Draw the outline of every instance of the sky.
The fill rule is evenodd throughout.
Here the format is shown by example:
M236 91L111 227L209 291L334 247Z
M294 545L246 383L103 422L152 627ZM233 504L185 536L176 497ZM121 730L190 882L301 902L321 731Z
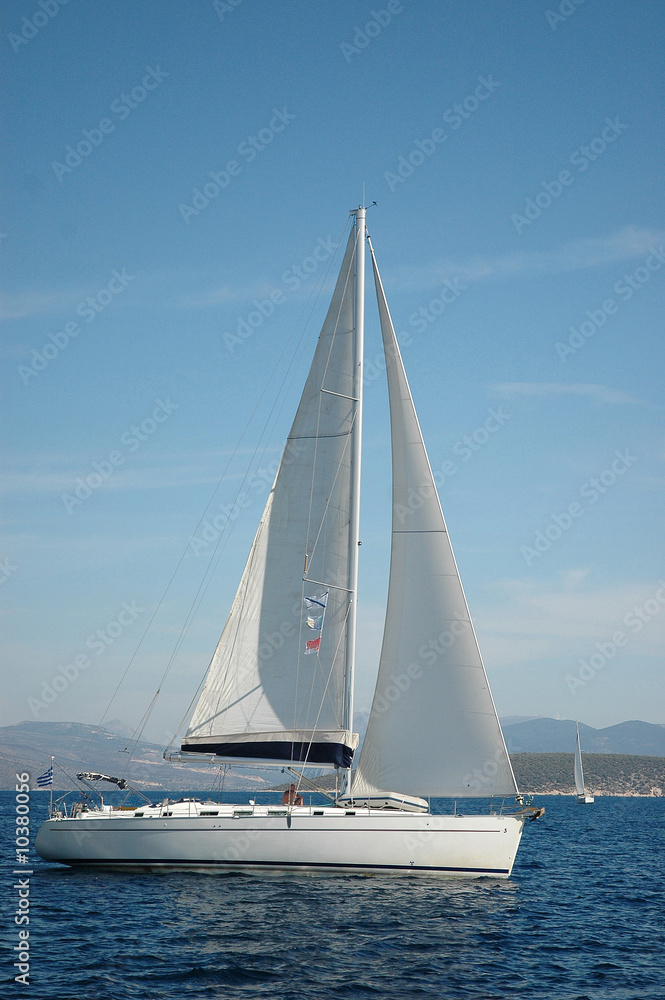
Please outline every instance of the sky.
M165 744L184 718L221 632L308 367L352 208L368 203L368 224L499 715L568 717L598 728L634 718L665 725L664 399L665 223L663 196L663 7L659 0L441 2L210 0L85 3L81 0L15 0L3 12L2 354L3 522L0 573L4 629L2 726L25 720L140 723L173 659L144 735ZM376 312L369 304L357 709L369 709L381 638L389 556L389 434ZM249 462L255 488L241 510L236 501ZM206 524L219 515L226 524L220 549Z

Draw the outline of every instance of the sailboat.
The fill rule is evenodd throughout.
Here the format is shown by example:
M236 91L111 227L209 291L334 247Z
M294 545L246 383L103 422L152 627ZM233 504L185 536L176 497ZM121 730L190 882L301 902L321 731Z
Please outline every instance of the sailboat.
M71 816L57 808L38 833L35 848L44 859L71 865L155 870L165 868L352 873L405 873L447 877L510 876L525 823L544 811L526 804L519 794L468 609L366 224L365 207L353 210L348 244L290 434L228 617L180 748L180 755L208 755L218 763L279 765L303 775L307 768L331 768L344 778L329 805L306 805L287 795L274 805L232 804L188 799L122 809L104 805ZM356 625L358 583L366 243L370 250L384 348L390 405L393 479L392 545L385 628L373 703L359 761L353 768L359 737L353 732ZM473 814L435 815L429 798L489 799L487 813Z
M594 796L585 791L584 777L582 763L580 741L579 730L579 726L576 722L576 746L574 762L574 776L576 791L576 800L578 804L590 804L594 802Z

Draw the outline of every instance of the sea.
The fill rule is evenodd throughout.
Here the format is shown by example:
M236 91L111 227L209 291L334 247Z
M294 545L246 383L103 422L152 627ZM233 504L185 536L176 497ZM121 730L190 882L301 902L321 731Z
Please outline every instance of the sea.
M511 879L445 880L413 876L335 876L168 873L137 874L75 870L41 861L33 850L34 833L47 815L48 792L29 793L30 842L25 863L16 861L16 793L0 792L4 936L7 958L3 971L1 997L37 1000L193 1000L200 998L275 998L293 1000L376 998L439 998L609 1000L662 1000L665 996L665 798L601 797L586 807L565 796L540 796L534 804L546 806L546 816L526 826ZM433 800L433 812L448 812L450 803ZM117 791L104 799L119 801Z

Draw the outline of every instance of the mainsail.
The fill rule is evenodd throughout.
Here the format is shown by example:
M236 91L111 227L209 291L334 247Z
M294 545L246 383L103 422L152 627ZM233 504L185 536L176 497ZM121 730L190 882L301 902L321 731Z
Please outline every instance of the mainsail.
M216 754L222 757L302 761L350 766L357 739L349 730L346 667L348 614L352 599L349 562L351 471L351 435L358 408L354 392L354 256L356 232L352 229L334 292L283 457L230 612L181 749ZM312 618L313 606L320 615Z
M354 799L388 789L419 795L462 797L516 794L517 788L474 632L373 252L372 257L388 377L393 461L393 499L392 542L388 601L378 676L369 722L353 787Z

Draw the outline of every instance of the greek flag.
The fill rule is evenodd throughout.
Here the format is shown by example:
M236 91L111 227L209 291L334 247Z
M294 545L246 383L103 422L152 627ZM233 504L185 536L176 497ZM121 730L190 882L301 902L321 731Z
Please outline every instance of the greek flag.
M326 607L328 592L325 593L315 598L304 597L304 602L307 609L319 609L317 608L325 609Z
M50 786L53 784L53 765L49 769L37 778L38 787L42 788Z

